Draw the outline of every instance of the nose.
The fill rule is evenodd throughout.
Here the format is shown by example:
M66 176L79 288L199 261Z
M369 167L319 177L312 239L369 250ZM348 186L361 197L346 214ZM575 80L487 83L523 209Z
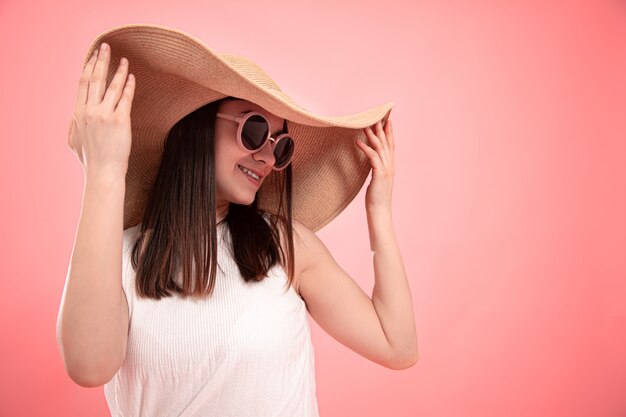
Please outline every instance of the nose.
M273 150L275 139L271 137L268 140L261 149L253 153L253 158L258 161L262 161L268 165L272 167L275 163L275 158L273 152Z

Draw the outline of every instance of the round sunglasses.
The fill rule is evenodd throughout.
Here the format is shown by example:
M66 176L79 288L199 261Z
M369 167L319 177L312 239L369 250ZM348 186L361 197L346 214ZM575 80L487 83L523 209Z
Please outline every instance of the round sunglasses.
M270 135L270 128L269 121L260 113L251 111L246 113L240 117L236 117L221 113L217 113L217 117L233 121L238 123L237 137L237 141L240 147L248 152L255 152L261 149L266 143L269 140L273 142L273 152L275 159L274 170L279 171L285 169L291 161L294 150L294 141L288 133L283 133L274 139ZM283 129L286 130L286 124Z

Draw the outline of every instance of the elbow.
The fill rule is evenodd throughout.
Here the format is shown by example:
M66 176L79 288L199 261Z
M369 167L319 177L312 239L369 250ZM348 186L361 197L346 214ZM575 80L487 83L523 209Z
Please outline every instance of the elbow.
M417 364L418 359L418 355L417 350L416 350L413 355L411 355L407 361L405 363L405 368L402 369L407 369Z
M118 370L113 371L109 368L104 369L104 365L100 364L101 368L98 369L91 365L88 366L85 361L69 360L63 353L61 349L64 366L66 373L71 380L81 387L90 388L99 387L105 384L111 380L117 371Z
M395 360L389 368L395 370L404 370L413 367L417 363L418 357L418 352L416 348L411 354L405 355L396 355Z
M119 369L121 365L118 360L114 365L110 362L102 361L95 363L88 358L81 357L74 353L65 345L60 332L57 330L57 340L58 346L63 362L66 373L71 380L81 387L90 388L98 387L107 383L112 379Z
M80 372L66 368L66 371L71 380L81 387L89 388L93 388L102 386L111 380L113 376L105 375L100 375L96 373L92 372Z
M393 366L390 367L390 369L397 370L404 370L413 367L417 362L417 356L408 359L396 362Z

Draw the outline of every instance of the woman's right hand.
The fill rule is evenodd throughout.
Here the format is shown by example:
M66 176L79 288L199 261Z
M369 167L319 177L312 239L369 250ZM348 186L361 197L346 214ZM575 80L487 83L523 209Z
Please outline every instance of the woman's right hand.
M135 89L135 80L132 74L128 75L128 62L123 58L108 88L106 84L110 57L110 47L104 43L105 48L96 49L84 68L79 83L78 94L73 117L69 124L68 145L81 162L85 174L96 172L112 172L126 174L131 147L131 129L130 112Z

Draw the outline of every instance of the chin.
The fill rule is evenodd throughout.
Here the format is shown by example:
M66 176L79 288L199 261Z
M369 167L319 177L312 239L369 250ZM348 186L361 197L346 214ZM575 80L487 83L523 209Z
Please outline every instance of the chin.
M242 196L240 195L233 199L234 204L245 205L251 205L253 202L256 196L256 194L252 194L248 196Z

